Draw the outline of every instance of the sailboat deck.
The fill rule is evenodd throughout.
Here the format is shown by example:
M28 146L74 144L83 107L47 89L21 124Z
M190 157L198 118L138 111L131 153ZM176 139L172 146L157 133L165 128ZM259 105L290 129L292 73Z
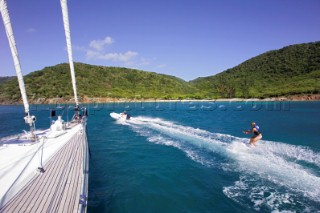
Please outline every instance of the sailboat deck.
M79 130L69 141L69 142L62 147L44 166L45 172L41 174L37 174L27 185L0 210L0 212L78 212L80 207L79 203L81 192L84 175L83 174L85 166L83 161L84 153L83 145L85 144L86 136Z

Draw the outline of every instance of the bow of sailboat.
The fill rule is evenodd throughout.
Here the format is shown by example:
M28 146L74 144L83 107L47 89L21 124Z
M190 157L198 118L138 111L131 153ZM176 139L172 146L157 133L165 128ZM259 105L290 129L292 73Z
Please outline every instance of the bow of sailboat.
M29 146L23 146L10 145L6 146L2 149L0 158L1 162L6 162L0 166L1 176L1 204L3 204L0 211L7 212L24 212L27 210L33 212L48 212L59 210L63 212L73 212L81 209L85 210L87 194L88 160L88 153L86 132L84 123L78 123L67 129L67 133L55 138L48 138L44 136L39 144L29 144ZM37 171L40 164L40 156L42 159L43 171ZM60 200L62 196L65 200Z
M62 212L86 212L88 189L89 154L86 130L87 112L86 108L79 105L77 94L76 81L72 55L71 39L68 14L67 1L61 0L62 15L64 24L72 83L73 87L75 100L74 115L71 122L66 122L60 117L52 123L49 129L43 130L36 130L35 125L36 118L30 114L28 101L15 40L7 7L6 0L0 0L0 8L6 31L18 79L26 116L24 117L25 121L30 127L30 131L0 139L0 212L53 212L57 211Z

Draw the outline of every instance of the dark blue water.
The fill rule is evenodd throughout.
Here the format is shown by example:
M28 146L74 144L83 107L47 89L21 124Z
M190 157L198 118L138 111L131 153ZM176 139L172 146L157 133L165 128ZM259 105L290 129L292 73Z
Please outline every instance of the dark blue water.
M90 115L88 123L88 135L91 152L89 190L89 203L88 212L257 212L285 211L298 212L315 212L320 210L320 102L231 102L182 102L164 103L152 102L150 103L123 103L88 105ZM0 126L0 136L6 136L27 128L23 123L23 110L21 106L0 106L1 121ZM249 129L251 121L255 121L260 127L264 137L255 148L249 148L243 144L250 136L242 134L242 129ZM38 117L37 128L47 128L50 122L48 108L56 106L33 106L33 113ZM124 123L114 122L108 114L113 111L120 112L126 109L133 117L132 121ZM73 114L64 110L64 119Z

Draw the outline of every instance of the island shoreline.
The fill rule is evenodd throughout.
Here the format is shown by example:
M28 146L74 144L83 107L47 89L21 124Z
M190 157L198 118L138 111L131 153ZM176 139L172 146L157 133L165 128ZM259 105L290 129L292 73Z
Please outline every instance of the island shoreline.
M299 101L320 101L320 94L300 94L302 95L297 95L265 98L261 99L257 98L250 98L246 99L242 98L230 98L208 99L168 99L154 98L138 99L126 98L94 97L96 98L85 97L79 98L79 102L83 104L106 103L124 103L147 102L145 103L152 102L263 102L286 101L294 101L292 102ZM29 100L30 104L70 104L74 103L74 99L58 98L39 98L36 100L32 100L34 99ZM22 101L0 101L0 105L18 105L22 104Z

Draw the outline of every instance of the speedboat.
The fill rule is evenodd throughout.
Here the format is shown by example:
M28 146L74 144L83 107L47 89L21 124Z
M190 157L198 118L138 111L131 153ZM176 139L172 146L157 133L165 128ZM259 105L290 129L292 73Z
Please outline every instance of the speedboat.
M127 113L117 113L114 112L110 113L110 116L115 120L123 121L130 120L131 118L131 116Z

